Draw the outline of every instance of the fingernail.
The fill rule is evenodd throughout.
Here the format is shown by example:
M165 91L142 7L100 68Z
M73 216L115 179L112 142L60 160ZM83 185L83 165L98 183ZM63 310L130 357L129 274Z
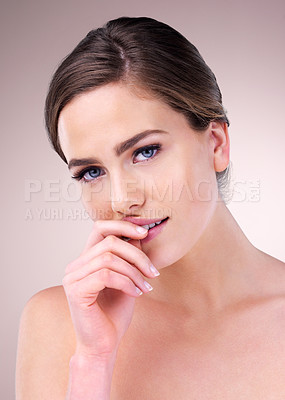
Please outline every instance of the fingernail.
M158 270L152 265L151 264L150 269L151 273L156 276L159 276L160 274Z
M127 241L132 240L130 238L126 237L122 237L122 240Z
M147 281L144 281L144 284L146 288L150 291L154 289L153 288Z
M145 233L149 230L140 226L137 226L136 229L138 233Z
M144 294L143 293L137 286L136 288L136 292L140 295Z

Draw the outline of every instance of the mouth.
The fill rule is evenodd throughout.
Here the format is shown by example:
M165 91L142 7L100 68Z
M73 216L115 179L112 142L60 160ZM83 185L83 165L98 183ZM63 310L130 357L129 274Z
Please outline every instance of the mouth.
M155 224L150 224L149 227L148 234L145 238L141 239L141 243L143 244L148 242L153 239L163 230L166 225L169 218L170 217L168 217Z
M157 222L146 225L140 225L143 227L147 229L148 229L148 235L143 239L141 239L141 243L146 243L151 240L160 233L166 224L169 218L170 217L166 217L166 218ZM123 236L122 238L124 241L128 241L131 239Z
M160 225L161 224L165 222L163 221L165 221L170 217L168 217L164 219L154 223L147 225L142 225L142 227L143 227L149 230L149 231L155 227L156 226Z

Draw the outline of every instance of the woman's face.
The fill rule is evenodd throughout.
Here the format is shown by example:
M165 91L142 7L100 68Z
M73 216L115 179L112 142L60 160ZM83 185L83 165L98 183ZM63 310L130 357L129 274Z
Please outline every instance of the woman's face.
M214 164L214 150L215 142L212 135L213 122L204 133L196 133L189 126L184 116L160 101L147 96L143 97L129 86L117 83L107 85L76 97L62 110L59 120L59 140L73 176L81 176L82 200L85 208L94 221L100 219L121 220L127 216L134 216L138 218L157 219L169 218L161 232L151 240L142 244L142 249L157 268L162 268L175 262L188 253L204 232L215 209L218 194ZM131 138L136 138L133 143L126 144Z

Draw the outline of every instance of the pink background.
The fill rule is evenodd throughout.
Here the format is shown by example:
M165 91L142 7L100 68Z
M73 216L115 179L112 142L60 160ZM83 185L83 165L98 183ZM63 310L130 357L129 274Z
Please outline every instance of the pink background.
M27 300L36 292L46 287L60 284L66 264L79 255L92 225L84 216L80 202L71 202L64 188L70 180L66 166L50 148L45 132L43 118L44 101L49 80L58 63L92 28L100 26L107 20L121 16L150 16L169 24L178 30L197 46L203 56L216 75L230 120L231 159L233 164L233 184L235 194L229 208L248 237L255 246L277 258L285 260L285 238L284 218L285 190L284 186L285 158L284 98L285 88L284 72L285 68L285 4L283 0L266 1L262 0L175 1L155 0L134 1L128 0L113 1L24 1L7 0L1 2L1 169L1 224L2 228L1 307L1 399L14 399L14 373L18 325L21 312ZM28 186L31 182L42 187L29 198ZM79 212L79 217L72 219L72 212Z

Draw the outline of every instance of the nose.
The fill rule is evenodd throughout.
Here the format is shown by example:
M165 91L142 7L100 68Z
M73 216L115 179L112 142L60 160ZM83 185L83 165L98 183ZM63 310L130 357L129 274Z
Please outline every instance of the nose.
M118 175L111 181L110 191L111 205L113 212L124 214L130 214L141 208L145 201L145 197L142 183L136 178L123 177Z

